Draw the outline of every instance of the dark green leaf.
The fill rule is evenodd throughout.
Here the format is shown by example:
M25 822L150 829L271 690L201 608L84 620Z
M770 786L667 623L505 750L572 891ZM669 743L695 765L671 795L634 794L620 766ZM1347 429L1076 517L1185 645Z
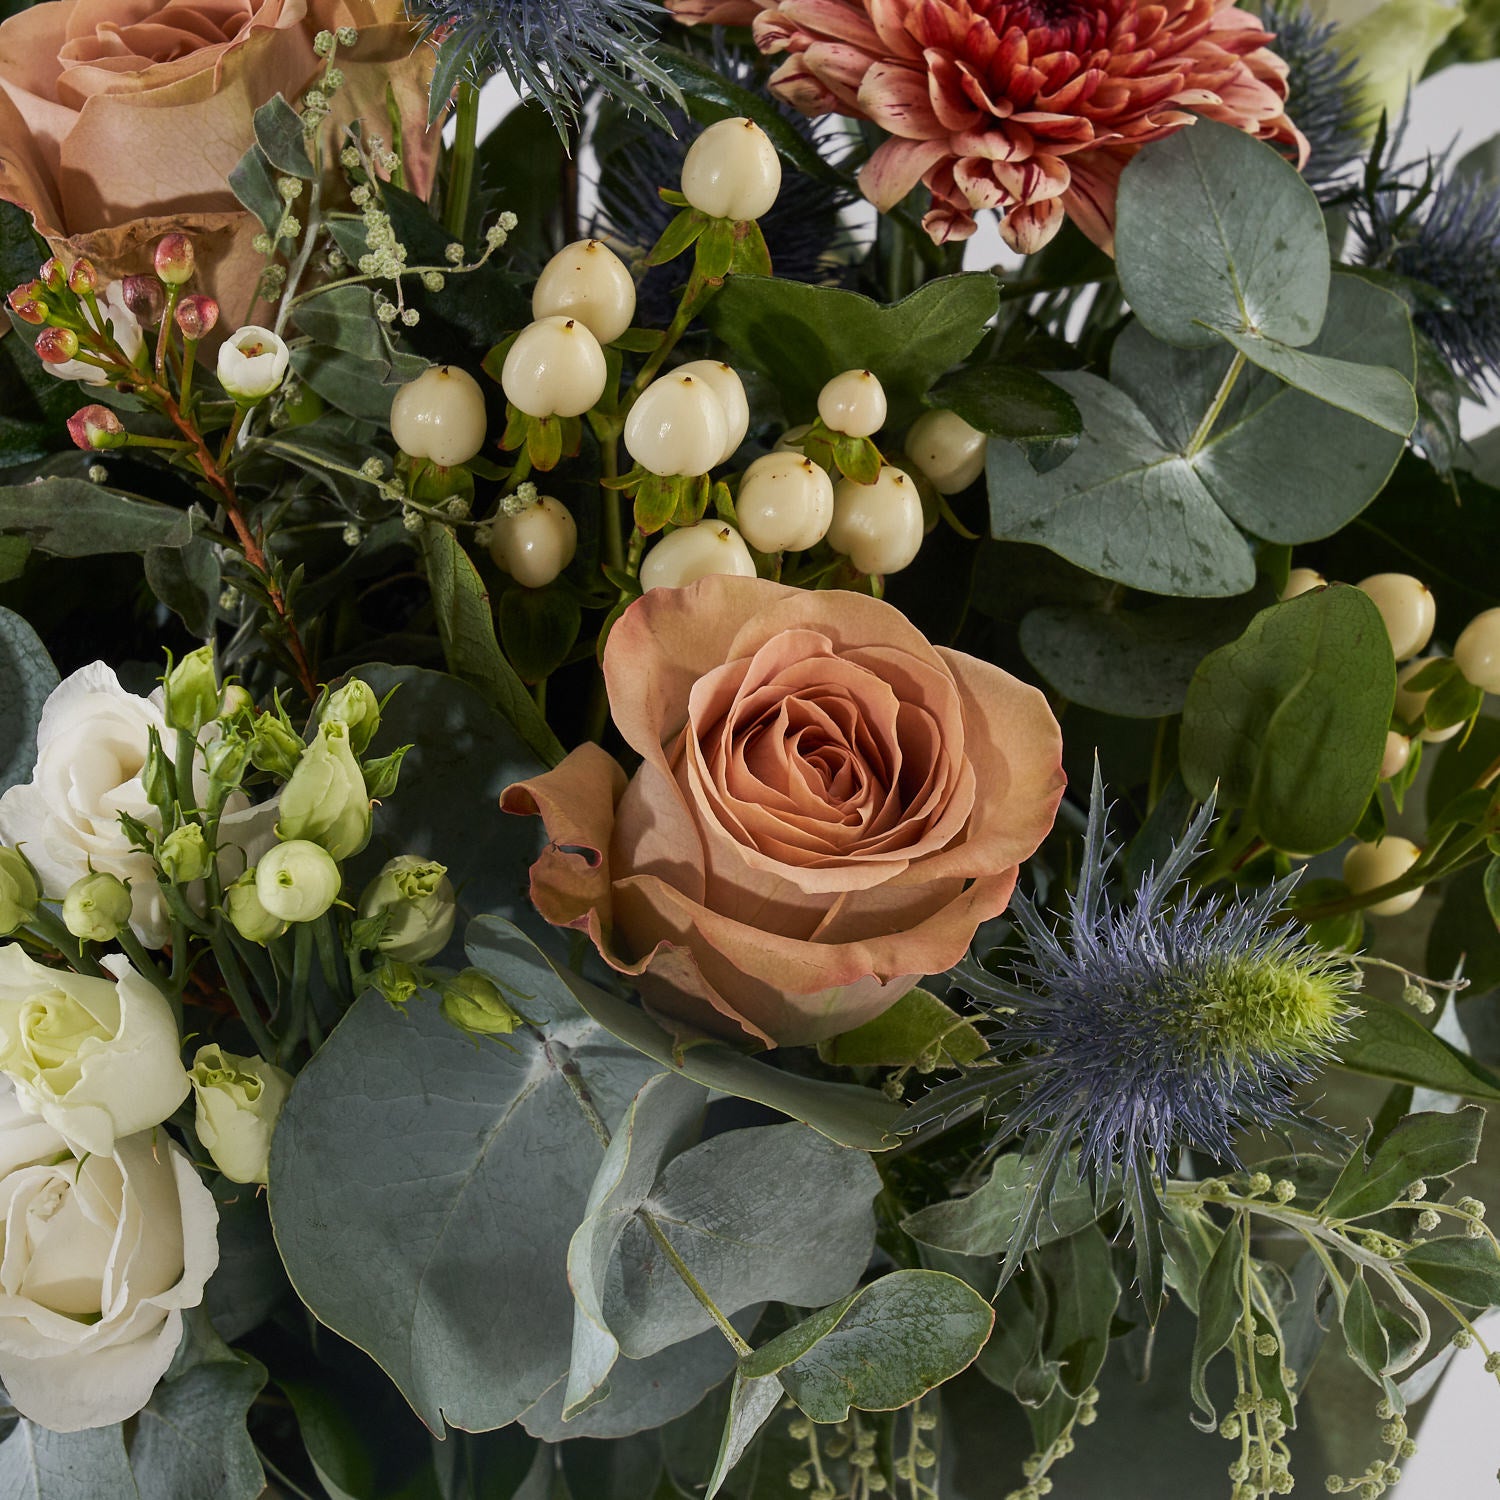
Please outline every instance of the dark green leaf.
M1401 1261L1405 1267L1436 1292L1469 1307L1488 1308L1500 1305L1500 1260L1489 1238L1450 1237L1429 1241L1408 1251Z
M144 557L145 579L158 599L180 617L190 634L205 639L211 635L217 622L221 587L221 567L218 547L201 533L202 516L195 510L192 514L192 534L183 542L157 543L146 550Z
M1370 1379L1383 1388L1382 1378L1390 1358L1389 1341L1379 1318L1377 1307L1360 1270L1356 1270L1345 1298L1341 1314L1341 1324L1347 1348L1353 1361Z
M1038 472L1045 472L1061 463L1075 448L1083 426L1077 403L1062 387L1033 370L1020 366L987 363L961 370L938 381L925 398L929 406L951 410L982 433L1014 443L1024 451Z
M994 1299L996 1324L977 1361L978 1370L990 1381L1015 1395L1023 1405L1034 1406L1045 1401L1056 1387L1058 1372L1056 1364L1041 1357L1041 1342L1046 1323L1047 1304L1046 1289L1039 1277L1016 1277L1005 1283Z
M302 119L279 92L254 111L253 120L255 138L272 167L278 172L311 182L316 173L306 147Z
M541 103L531 98L512 108L479 145L476 164L485 202L515 214L519 223L506 240L505 255L524 264L543 265L556 247L562 208L558 188L567 164L567 146ZM457 295L463 296L464 278L459 278L450 284Z
M114 553L145 552L155 545L182 546L192 537L192 523L187 513L169 506L129 498L88 481L55 477L24 485L0 487L0 532L24 538L37 550L53 556L70 558Z
M316 346L293 346L290 359L297 376L333 407L354 417L382 424L388 422L392 400L399 386L415 378L427 367L426 361L407 353L372 359L336 348Z
M1211 1425L1217 1422L1215 1409L1206 1389L1204 1376L1210 1362L1229 1342L1243 1313L1242 1279L1245 1245L1237 1220L1223 1233L1198 1289L1198 1323L1191 1363L1190 1388L1194 1401Z
M977 1061L986 1051L986 1043L974 1026L927 990L915 988L878 1017L852 1031L818 1044L819 1055L828 1063L845 1066L885 1066L902 1067L922 1064L923 1071L956 1067Z
M1342 1066L1359 1073L1491 1103L1500 1101L1500 1077L1428 1030L1407 1011L1382 1001L1365 999L1363 1015L1353 1025L1353 1037L1339 1050Z
M1336 1219L1356 1219L1380 1211L1404 1196L1408 1186L1421 1179L1445 1176L1476 1160L1485 1111L1477 1105L1468 1105L1452 1113L1426 1112L1409 1116L1394 1127L1367 1158L1362 1149L1355 1150L1323 1207L1323 1212Z
M8 609L0 608L0 702L6 706L0 717L0 793L31 778L36 757L36 736L44 703L59 681L59 676L41 640L23 618Z
M581 610L575 594L565 585L538 589L513 586L502 594L498 613L499 639L506 655L524 682L535 683L547 677L566 660L577 639L581 624Z

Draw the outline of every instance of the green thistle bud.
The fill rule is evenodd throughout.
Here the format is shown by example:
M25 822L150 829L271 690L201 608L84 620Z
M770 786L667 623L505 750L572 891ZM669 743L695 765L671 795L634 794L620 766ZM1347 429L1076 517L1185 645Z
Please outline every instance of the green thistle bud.
M64 924L73 936L87 941L112 942L128 924L132 913L132 901L128 887L117 876L95 872L79 878L69 889L64 899L62 912Z
M524 1023L524 1017L506 1002L499 987L478 970L473 968L464 970L443 986L441 1008L444 1015L455 1027L476 1036L498 1036L511 1034Z
M0 937L8 936L33 918L40 898L40 890L31 866L19 850L0 846Z
M371 800L360 768L350 744L350 728L339 721L322 722L313 741L305 749L285 787L280 800L277 834L282 840L309 840L322 846L336 859L345 859L361 851L368 842L371 829Z
M422 963L434 957L444 948L452 933L456 909L453 889L443 865L412 855L400 855L387 863L363 894L358 911L363 920L386 919L375 948L393 959L411 963Z
M187 884L204 878L212 867L213 859L200 824L189 822L175 829L162 840L157 852L157 863L168 879L177 884Z
M263 946L286 932L287 922L267 911L258 896L255 870L248 870L225 890L223 901L224 912L233 927L246 940Z
M322 916L336 900L342 883L342 876L336 861L325 848L308 840L294 839L280 844L264 855L255 868L255 890L260 903L270 915L291 923L311 922Z

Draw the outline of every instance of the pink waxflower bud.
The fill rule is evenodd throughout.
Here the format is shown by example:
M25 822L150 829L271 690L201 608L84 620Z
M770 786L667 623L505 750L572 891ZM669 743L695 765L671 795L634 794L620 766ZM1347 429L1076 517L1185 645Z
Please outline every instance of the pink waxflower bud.
M79 258L69 272L66 283L69 290L80 296L96 291L99 283L98 275L93 264L85 258Z
M154 255L154 266L157 277L166 285L182 285L192 277L195 263L193 243L189 236L180 232L174 232L163 237L156 245Z
M129 275L121 279L121 294L126 306L143 327L157 326L165 310L165 295L160 282L152 275Z
M40 268L39 277L48 290L60 291L65 285L67 276L66 268L61 260L55 256L48 259Z
M185 338L191 340L201 339L214 328L219 316L219 305L213 297L202 293L185 295L180 301L175 311L176 324Z
M8 295L8 303L17 317L29 324L40 325L46 322L48 309L43 293L45 289L38 279L14 288Z
M92 404L80 409L68 419L67 424L72 439L79 448L87 450L123 447L127 440L127 434L117 414L104 405Z
M61 364L74 358L80 349L77 334L66 328L50 326L43 329L36 339L35 348L39 358L50 364Z

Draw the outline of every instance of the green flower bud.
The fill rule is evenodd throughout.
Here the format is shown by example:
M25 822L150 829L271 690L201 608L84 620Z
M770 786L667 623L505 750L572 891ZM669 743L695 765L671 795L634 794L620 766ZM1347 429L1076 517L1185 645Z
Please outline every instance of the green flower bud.
M384 926L374 946L392 959L417 964L435 957L447 943L454 927L455 909L454 892L443 865L414 855L401 855L387 863L366 890L360 901L360 917L369 921L384 916Z
M226 719L231 718L244 711L253 710L254 701L250 693L241 684L231 683L222 688L218 717Z
M324 914L337 898L343 880L338 865L326 849L308 840L294 839L278 845L263 856L255 868L255 889L260 903L270 915L292 923L312 922Z
M231 729L204 747L204 760L210 779L222 786L232 787L239 784L250 761L252 746L250 737L238 729Z
M372 800L378 800L392 796L397 788L402 762L413 746L407 745L399 748L390 755L365 762L363 768L367 791Z
M223 908L229 921L242 938L262 946L278 937L286 930L287 922L267 911L261 902L257 890L255 870L248 870L224 891Z
M288 1073L258 1056L244 1057L224 1052L218 1045L209 1045L198 1049L190 1075L196 1101L196 1133L223 1175L236 1183L267 1183L271 1135L293 1081Z
M506 1001L499 987L479 970L471 968L462 971L443 986L440 1010L454 1027L477 1036L509 1035L523 1025L525 1018Z
M420 976L409 964L387 960L380 963L369 979L373 985L391 1005L400 1008L410 1001L421 987Z
M261 715L256 719L251 739L251 761L259 769L283 777L292 775L304 748L303 740L291 727L282 714L272 711Z
M283 840L307 840L323 846L335 859L345 859L361 851L369 841L371 826L371 804L365 781L350 744L350 729L341 722L324 722L319 728L316 737L303 753L281 796L277 834Z
M112 942L128 924L132 911L132 901L128 887L118 877L103 873L90 873L74 882L64 897L62 913L65 925L72 935L84 940L96 942Z
M205 646L191 652L169 670L163 680L165 691L165 718L170 727L196 734L202 726L219 716L220 690L216 677L212 647Z
M0 846L0 936L8 936L33 918L40 896L38 884L29 863L19 850Z
M170 815L176 796L173 766L164 751L156 728L152 726L149 730L147 757L142 771L142 785L150 802L166 817Z
M157 850L157 862L163 873L176 884L185 884L205 878L212 866L213 860L201 826L196 823L185 823L163 839Z
M357 678L352 678L330 694L320 715L320 724L339 723L347 726L350 746L356 756L364 754L380 725L380 705L377 696L367 683Z

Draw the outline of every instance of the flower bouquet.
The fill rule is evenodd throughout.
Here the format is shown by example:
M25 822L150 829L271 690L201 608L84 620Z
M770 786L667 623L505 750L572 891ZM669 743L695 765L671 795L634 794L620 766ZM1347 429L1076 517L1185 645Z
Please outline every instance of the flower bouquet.
M1448 1365L1500 1372L1483 1320L1500 1302L1500 1247L1485 1217L1484 1112L1500 1098L1499 447L1473 415L1500 378L1500 192L1494 146L1436 160L1404 146L1411 77L1497 51L1490 7L1378 4L1340 25L1290 3L1003 0L247 0L240 5L23 0L0 26L0 257L9 291L0 387L0 1491L50 1500L972 1500L1183 1495L1394 1494Z

